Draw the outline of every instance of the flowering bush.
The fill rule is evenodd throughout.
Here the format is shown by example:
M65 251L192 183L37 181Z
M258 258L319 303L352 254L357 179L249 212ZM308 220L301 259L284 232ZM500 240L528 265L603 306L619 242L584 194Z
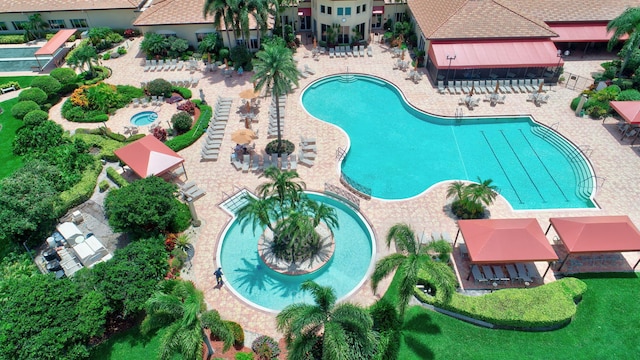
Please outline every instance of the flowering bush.
M188 114L193 116L195 113L195 109L196 107L194 103L189 100L185 101L187 102L182 103L177 106L177 109L188 113Z
M136 31L133 29L126 29L124 32L124 37L129 38L136 36Z
M260 336L254 340L251 347L253 351L258 357L259 360L266 360L277 359L280 353L280 349L277 342L272 338L264 335Z
M159 127L157 127L153 129L153 136L157 138L159 140L163 142L166 141L168 135L166 129Z
M83 85L78 88L79 89L74 90L70 98L71 103L76 106L79 106L84 108L88 108L89 104L89 102L85 94L85 90L89 86Z

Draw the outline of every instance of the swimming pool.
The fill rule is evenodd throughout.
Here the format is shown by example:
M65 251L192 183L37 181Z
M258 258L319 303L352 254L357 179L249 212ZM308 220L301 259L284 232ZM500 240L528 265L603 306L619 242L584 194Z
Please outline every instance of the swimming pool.
M350 141L348 152L341 165L343 173L353 182L369 188L373 197L391 200L409 198L420 194L441 181L491 179L514 209L592 208L593 174L589 163L578 149L556 132L535 122L529 117L477 118L451 119L424 113L408 105L396 87L381 79L363 75L339 75L321 79L309 85L302 95L302 106L314 117L338 126L346 132Z
M250 225L243 230L235 218L224 232L222 243L218 249L217 257L225 275L226 281L225 285L238 296L255 306L268 311L278 311L290 304L301 302L313 303L312 298L308 292L300 292L300 283L310 279L321 285L333 287L339 299L348 296L363 284L373 264L375 249L373 232L363 217L349 206L333 198L315 193L306 193L311 199L325 203L335 209L338 217L339 229L334 229L335 251L331 260L319 270L310 274L297 276L288 276L275 272L266 266L258 254L258 240L263 230L256 230L255 235Z
M152 111L145 111L137 113L131 117L130 121L133 125L138 126L144 126L148 125L152 123L158 118L158 114L156 112Z
M16 48L7 47L0 49L0 72L27 71L31 71L32 68L40 65L44 68L51 60L53 56L38 56L39 62L35 59L34 53L41 48L39 47L14 47Z

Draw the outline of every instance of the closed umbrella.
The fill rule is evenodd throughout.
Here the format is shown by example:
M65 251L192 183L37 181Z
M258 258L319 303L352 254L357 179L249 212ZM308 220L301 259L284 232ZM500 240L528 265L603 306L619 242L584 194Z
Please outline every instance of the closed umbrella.
M256 135L254 131L250 129L241 129L236 131L231 135L231 137L232 141L238 144L247 144L253 141L256 137Z
M496 83L496 86L494 90L494 93L497 94L498 94L500 85L498 81L496 80L495 79Z
M538 93L542 93L543 91L544 81L541 81L539 85L538 92Z
M475 84L472 84L472 87L469 93L469 97L473 96L475 88L474 89Z

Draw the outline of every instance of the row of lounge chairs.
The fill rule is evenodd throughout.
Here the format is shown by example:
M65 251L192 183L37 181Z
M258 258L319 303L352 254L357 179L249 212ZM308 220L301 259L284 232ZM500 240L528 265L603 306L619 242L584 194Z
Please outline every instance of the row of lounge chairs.
M234 152L231 156L231 163L237 170L241 170L244 172L259 172L268 167L277 167L284 171L289 170L297 170L298 161L295 154L289 155L284 155L278 158L278 154L272 154L270 155L266 154L263 156L256 154L253 155L247 154L242 155L242 159L239 159L237 154Z
M317 153L317 147L315 138L311 138L301 137L301 141L299 144L299 151L298 160L300 163L310 167L314 165L315 160Z
M537 93L544 81L543 79L515 79L511 80L488 80L466 81L458 81L450 82L446 88L443 80L438 81L438 89L439 93L444 94L448 91L451 94L469 93L473 89L475 93L485 94L486 93L495 93L497 88L502 94L519 93Z
M150 100L148 97L136 98L132 99L132 103L134 107L142 106L143 107L147 107L148 105L157 106L162 105L164 102L164 96L151 96Z
M193 201L198 199L206 194L206 192L197 186L195 182L191 181L189 181L181 186L180 188L180 192L184 198L188 201Z
M229 119L230 112L232 105L232 99L220 97L217 100L213 116L206 131L201 151L201 158L204 160L217 160L219 155L227 123Z
M370 46L365 49L364 44L359 46L354 46L351 48L348 46L337 46L329 49L329 58L338 57L346 57L350 56L355 57L364 57L366 52L369 57L372 57L373 55L372 47Z
M487 282L511 282L520 281L526 283L531 283L539 277L538 271L533 263L518 263L514 264L505 264L506 274L503 270L503 265L483 265L479 266L474 264L471 267L471 272L476 282L480 283Z
M182 70L186 67L184 61L179 61L176 59L169 60L146 60L144 68L144 71L165 71Z

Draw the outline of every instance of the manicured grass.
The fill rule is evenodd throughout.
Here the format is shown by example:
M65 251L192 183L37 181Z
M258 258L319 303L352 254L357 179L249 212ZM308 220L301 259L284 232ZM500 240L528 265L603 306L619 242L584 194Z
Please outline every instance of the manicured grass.
M562 359L635 359L640 351L640 329L638 322L640 311L640 278L634 273L601 274L584 274L577 276L586 283L588 288L578 306L578 310L574 320L566 327L555 331L545 332L523 332L480 328L418 306L411 307L405 315L405 319L399 359L543 359L547 358ZM389 294L393 299L394 289Z
M0 77L0 84L4 84L10 81L17 81L22 89L26 88L30 86L32 81L36 76L12 76L10 77Z
M11 107L18 102L17 98L0 103L0 107L4 110L0 116L0 165L0 180L12 174L12 173L23 165L22 158L13 154L12 145L16 130L23 125L22 121L16 119L11 116Z
M95 360L121 359L136 360L158 359L160 341L163 331L161 330L154 336L147 338L140 334L139 326L134 327L114 336L104 343L92 349L90 359Z

